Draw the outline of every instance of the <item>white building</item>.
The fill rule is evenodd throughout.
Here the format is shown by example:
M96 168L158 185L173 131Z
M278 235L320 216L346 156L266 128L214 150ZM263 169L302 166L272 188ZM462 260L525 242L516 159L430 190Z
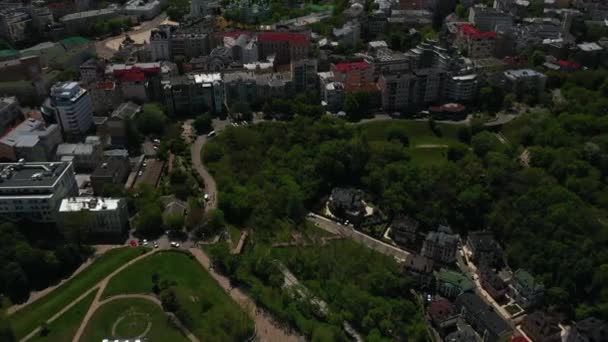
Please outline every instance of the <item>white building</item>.
M77 82L64 82L55 84L51 89L51 95L43 105L42 110L45 116L53 118L60 126L63 132L67 136L83 136L93 125L93 105L90 95L86 89L81 88Z
M149 20L153 18L158 15L161 11L161 2L158 0L148 0L150 1L142 0L129 0L125 5L123 9L123 14L131 16L135 16L141 20Z
M2 221L10 221L27 220L35 222L55 222L57 211L63 198L77 195L78 189L72 164L68 162L53 162L33 163L20 162L16 163L0 163L0 216Z
M90 217L86 219L90 232L95 233L118 234L124 231L128 224L128 212L126 199L120 198L83 197L69 197L62 200L58 212L58 221L59 225L65 222L77 219L82 219L82 213L90 213Z
M58 125L54 124L47 126L41 121L29 118L18 125L11 131L0 139L0 158L4 160L9 160L16 161L20 159L24 159L30 162L40 162L53 160L53 154L58 145L62 142L61 130Z

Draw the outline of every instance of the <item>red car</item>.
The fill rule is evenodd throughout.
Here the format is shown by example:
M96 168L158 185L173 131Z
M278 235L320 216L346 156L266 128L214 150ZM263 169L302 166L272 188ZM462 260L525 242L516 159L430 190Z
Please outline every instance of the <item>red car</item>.
M137 241L133 240L131 240L130 243L131 246L135 247L139 246L138 245Z

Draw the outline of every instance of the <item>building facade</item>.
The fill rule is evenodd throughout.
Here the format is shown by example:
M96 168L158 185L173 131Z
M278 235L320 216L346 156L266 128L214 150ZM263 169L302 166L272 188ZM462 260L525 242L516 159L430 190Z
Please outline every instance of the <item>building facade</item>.
M54 124L47 126L42 122L31 118L29 118L18 125L11 131L0 139L0 158L4 160L16 161L20 159L23 159L29 162L35 162L52 161L57 147L62 141L61 131L58 125Z
M62 200L58 212L58 224L61 225L65 222L72 222L75 220L81 220L83 225L92 233L97 234L119 234L125 231L128 226L128 211L126 199L118 198L90 197L69 197Z
M50 97L43 103L42 111L45 118L52 122L57 122L65 136L70 137L82 137L93 127L93 105L90 95L86 89L80 87L77 82L64 82L55 84L51 89Z
M440 226L438 231L429 232L423 243L421 254L436 261L446 263L451 263L455 261L458 247L459 239L458 235L452 234L450 228L445 226Z
M77 195L78 189L72 164L68 162L51 162L35 163L19 162L0 164L0 212L0 217L8 221L15 221L26 220L41 223L49 223L56 222L56 213L63 198Z
M0 99L0 135L4 134L6 131L23 117L19 103L16 97L4 97Z
M224 98L224 84L220 73L211 73L207 74L192 74L181 76L173 77L163 80L163 99L168 115L174 115L178 113L201 113L208 111L218 113L223 110Z

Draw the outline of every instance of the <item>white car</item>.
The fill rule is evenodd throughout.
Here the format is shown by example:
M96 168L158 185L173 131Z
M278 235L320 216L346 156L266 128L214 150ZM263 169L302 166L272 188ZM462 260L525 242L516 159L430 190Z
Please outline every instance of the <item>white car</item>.
M148 243L147 239L143 239L142 245L145 246L149 245L148 244Z
M143 175L143 171L139 171L138 174L138 176L142 176Z
M161 141L159 139L155 139L152 141L156 144L160 144Z
M204 199L205 201L209 201L209 194L205 193L204 195Z
M175 247L176 248L180 247L180 244L177 242L173 241L170 243L171 247Z
M145 168L147 166L147 162L143 162L142 166Z
M153 247L155 248L158 248L159 246L157 242L156 241L153 243Z

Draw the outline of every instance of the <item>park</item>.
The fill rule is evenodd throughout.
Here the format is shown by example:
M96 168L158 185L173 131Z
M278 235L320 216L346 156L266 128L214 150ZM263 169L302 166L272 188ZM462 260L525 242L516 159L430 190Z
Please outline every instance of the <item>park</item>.
M47 295L12 313L9 317L17 338L22 341L100 341L104 339L144 339L148 341L195 341L204 340L229 341L244 340L254 335L253 321L224 291L220 286L188 251L162 250L152 250L145 248L122 247L113 249L100 256L90 265Z

